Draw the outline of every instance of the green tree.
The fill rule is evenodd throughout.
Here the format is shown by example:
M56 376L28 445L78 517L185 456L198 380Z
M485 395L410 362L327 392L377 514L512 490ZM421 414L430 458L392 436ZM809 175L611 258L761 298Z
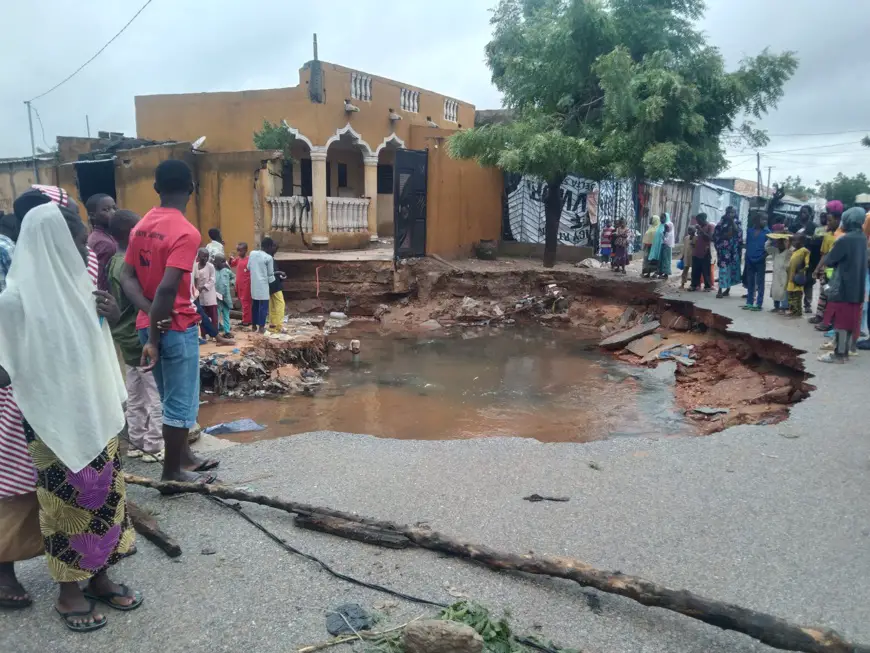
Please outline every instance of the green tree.
M838 173L834 179L828 182L817 182L820 194L823 194L826 200L840 200L847 206L854 204L856 196L863 193L870 193L870 181L864 173L859 173L853 177L846 176L842 173Z
M776 55L767 51L745 60L733 72L726 72L722 56L695 26L704 11L704 0L501 0L492 17L493 37L485 52L495 86L503 93L505 106L514 112L515 120L458 132L448 143L450 155L541 178L553 192L545 193L545 267L554 265L561 203L558 190L568 173L598 179L607 174L636 177L698 179L718 173L726 164L720 138L731 134L757 146L766 144L766 135L751 122L775 106L798 63L792 52Z
M295 137L285 122L279 123L272 123L264 119L262 129L253 133L253 143L258 150L279 151L283 153L285 160L292 161L291 152Z
M815 188L803 185L801 177L799 175L794 177L789 176L779 185L783 190L787 194L802 200L806 200L810 196L816 193Z

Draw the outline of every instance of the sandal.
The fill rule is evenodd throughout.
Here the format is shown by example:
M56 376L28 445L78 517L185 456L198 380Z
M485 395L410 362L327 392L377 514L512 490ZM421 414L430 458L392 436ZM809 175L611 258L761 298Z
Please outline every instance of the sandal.
M195 482L197 484L208 485L215 483L218 479L216 474L200 474ZM167 496L184 493L182 491L174 489L164 488L159 490L161 495Z
M84 596L90 601L102 603L113 609L124 612L134 610L141 606L144 601L144 599L139 591L131 591L125 584L120 585L121 592L110 592L103 594L94 594L88 589L84 589ZM114 600L118 598L132 598L133 602L128 605L119 604Z
M833 352L829 352L818 357L818 361L824 363L845 364L846 360L842 357L838 356Z
M93 599L89 599L90 609L86 611L76 611L62 612L56 606L55 609L62 619L69 630L76 632L90 632L98 630L104 627L107 623L107 618L103 615L101 620L95 620L91 623L75 623L71 620L80 617L93 617L93 613L96 603Z
M190 471L197 472L205 472L210 471L215 469L220 466L220 461L216 459L207 459L201 463Z
M137 449L132 449L132 448L127 451L126 457L131 459L140 458L143 456L143 452L141 450Z
M150 453L144 452L141 456L142 461L146 463L152 463L163 462L165 455L165 451L162 449L154 453Z
M27 594L23 587L20 584L16 586L12 585L0 585L0 593L6 594L6 597L0 597L0 608L11 610L23 609L29 607L33 604L33 600ZM13 596L19 596L25 594L24 598L13 598Z

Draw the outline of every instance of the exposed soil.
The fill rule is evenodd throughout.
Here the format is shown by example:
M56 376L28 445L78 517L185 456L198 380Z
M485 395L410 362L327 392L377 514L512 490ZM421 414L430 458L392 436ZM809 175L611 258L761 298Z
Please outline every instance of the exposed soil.
M784 343L726 332L729 320L686 302L664 301L658 294L657 282L633 277L616 277L608 272L562 265L549 271L522 261L464 261L456 266L422 259L411 266L416 282L416 292L393 302L369 306L369 313L379 319L384 330L402 333L435 331L464 325L483 326L534 323L576 334L577 339L603 338L655 319L662 323L654 334L664 344L679 344L683 352L690 348L688 364L677 363L675 400L703 433L713 433L737 424L772 424L788 418L788 406L805 398L812 389L800 358L801 352ZM637 365L656 367L662 359L639 356L623 349L613 353L619 359ZM711 415L694 411L698 408L727 409L725 413ZM355 304L361 310L365 302Z

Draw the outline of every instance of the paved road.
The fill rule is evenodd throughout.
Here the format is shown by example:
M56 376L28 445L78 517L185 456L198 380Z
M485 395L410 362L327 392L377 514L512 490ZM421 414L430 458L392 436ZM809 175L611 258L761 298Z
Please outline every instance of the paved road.
M777 426L739 427L709 437L611 440L589 444L544 444L520 438L441 442L401 441L325 432L236 447L222 452L225 480L294 499L407 522L426 520L435 528L502 549L576 556L602 568L617 569L806 623L834 627L852 639L870 643L870 436L868 432L870 352L847 367L824 367L807 356L818 390L794 409L790 420ZM34 608L18 614L0 614L0 650L22 653L66 653L211 651L281 653L325 639L324 612L337 603L354 600L370 607L388 597L333 579L311 562L287 554L236 515L199 497L160 498L134 487L133 498L156 511L165 528L178 536L186 554L172 563L145 541L140 554L118 566L117 576L147 593L147 603L134 614L112 613L110 626L95 635L69 635L52 611L53 588L39 559L23 565L21 577L37 599ZM424 551L385 551L332 537L295 530L284 515L254 507L249 510L298 548L317 555L344 572L433 600L450 601L449 585L490 606L509 608L520 629L531 633L535 627L560 644L598 653L744 653L770 650L747 638L617 597L600 594L601 614L591 611L582 590L574 584L493 572ZM695 294L698 303L734 318L733 329L788 341L813 352L820 341L808 325L739 311L740 300ZM423 607L403 602L387 617L389 624L427 612ZM520 497L533 492L572 497L568 504L527 503ZM594 459L602 471L588 467Z

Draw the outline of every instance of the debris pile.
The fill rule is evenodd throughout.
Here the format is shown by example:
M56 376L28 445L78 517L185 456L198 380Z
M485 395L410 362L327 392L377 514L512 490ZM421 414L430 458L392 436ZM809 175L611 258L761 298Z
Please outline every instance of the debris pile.
M327 341L323 331L306 320L287 320L280 333L268 333L264 334L238 333L239 347L229 350L225 347L204 346L201 351L200 366L200 376L202 388L206 393L232 397L283 395L307 392L323 382L321 377L328 369L325 364L327 349Z

